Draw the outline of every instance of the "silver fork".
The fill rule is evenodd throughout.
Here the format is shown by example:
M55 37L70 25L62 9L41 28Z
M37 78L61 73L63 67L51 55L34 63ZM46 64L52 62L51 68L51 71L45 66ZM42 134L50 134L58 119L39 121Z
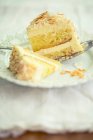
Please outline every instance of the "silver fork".
M93 47L93 40L87 40L89 41L82 42L81 45L83 46L84 50L79 52L74 53L69 56L65 56L57 59L61 60L59 59L63 60L67 60L80 55L85 52L89 50ZM0 46L0 50L7 50L11 51L12 49L13 48ZM21 43L21 45L22 45L22 44Z

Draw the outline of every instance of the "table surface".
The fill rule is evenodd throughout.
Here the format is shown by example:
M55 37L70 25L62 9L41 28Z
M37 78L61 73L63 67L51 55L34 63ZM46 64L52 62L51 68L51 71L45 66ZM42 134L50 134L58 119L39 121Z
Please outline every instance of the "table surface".
M0 0L0 38L2 38L8 34L9 32L12 33L16 32L20 30L24 30L22 29L25 28L31 19L35 17L37 14L42 12L43 11L50 10L51 12L51 9L55 11L62 11L76 23L78 27L81 32L84 31L91 33L92 32L91 28L93 24L93 20L91 20L91 19L93 15L93 4L92 0L84 1L86 0L79 0L77 1L69 0L69 3L68 0L59 0L50 0L44 1L46 0L40 0L38 3L38 0L29 0L28 1L24 0L4 0ZM6 138L5 140L46 140L69 140L93 140L93 134L85 133L78 133L66 134L68 133L61 135L63 134L55 134L51 135L43 133L36 132L36 133L31 132L27 132L22 136L18 138ZM86 19L85 17L86 14Z
M3 139L4 140L93 140L93 133L88 134L90 133L73 133L59 134L52 134L52 135L40 132L28 132L23 135L17 138L9 138L11 137Z

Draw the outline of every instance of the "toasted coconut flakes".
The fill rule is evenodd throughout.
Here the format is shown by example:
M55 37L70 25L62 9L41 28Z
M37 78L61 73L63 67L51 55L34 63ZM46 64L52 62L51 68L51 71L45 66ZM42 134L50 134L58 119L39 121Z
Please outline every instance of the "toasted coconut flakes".
M66 73L67 72L63 71L59 74L63 75L66 74Z
M78 76L80 78L84 78L85 75L83 74L87 71L84 69L77 69L73 71L66 70L61 72L61 75L67 74L71 74L69 75L73 77L75 76Z

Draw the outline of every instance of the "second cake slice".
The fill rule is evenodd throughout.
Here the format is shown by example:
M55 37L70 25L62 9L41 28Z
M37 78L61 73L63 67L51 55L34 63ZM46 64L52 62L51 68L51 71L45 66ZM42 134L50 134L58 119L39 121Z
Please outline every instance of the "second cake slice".
M61 69L61 63L57 61L41 56L38 54L33 53L30 51L26 49L22 49L24 48L18 46L14 46L14 47L11 54L10 59L9 69L10 69L13 74L14 72L14 75L18 78L16 79L25 80L39 81L55 72L56 71L62 70Z

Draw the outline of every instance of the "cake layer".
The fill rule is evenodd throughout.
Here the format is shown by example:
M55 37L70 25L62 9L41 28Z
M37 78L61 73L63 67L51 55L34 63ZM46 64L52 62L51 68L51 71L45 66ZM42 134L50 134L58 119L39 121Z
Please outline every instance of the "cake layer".
M78 52L82 52L83 50L83 45L82 47L79 40L78 40L76 35L74 34L72 35L72 39L69 41L63 44L58 45L54 47L45 49L42 49L39 51L36 52L42 55L56 60L61 58L64 57L65 58L70 56Z
M67 42L72 39L72 34L74 31L74 27L71 21L66 18L65 18L63 14L51 14L47 12L44 13L40 15L34 20L33 20L29 26L28 25L27 32L28 38L32 46L34 52L35 51L39 51L41 49L50 48L60 44L62 44L66 42Z
M15 46L12 51L10 59L9 69L15 74L18 79L23 80L27 80L38 81L48 76L56 71L61 69L61 65L58 61L52 60L47 58L31 52L32 51L29 51L17 46Z

